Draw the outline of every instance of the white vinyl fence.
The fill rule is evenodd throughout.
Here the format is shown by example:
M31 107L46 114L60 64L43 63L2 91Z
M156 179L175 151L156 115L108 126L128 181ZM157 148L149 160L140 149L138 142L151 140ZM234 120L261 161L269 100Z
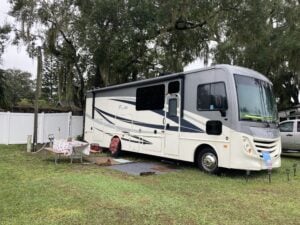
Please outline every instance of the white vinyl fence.
M48 135L53 134L55 138L59 139L71 137L77 137L78 135L82 135L83 129L83 116L74 116L70 113L38 113L38 128L37 139L38 143L44 143L49 142ZM6 112L4 113L0 112L0 144L23 144L27 143L27 139L28 135L33 135L34 123L34 113L14 113Z

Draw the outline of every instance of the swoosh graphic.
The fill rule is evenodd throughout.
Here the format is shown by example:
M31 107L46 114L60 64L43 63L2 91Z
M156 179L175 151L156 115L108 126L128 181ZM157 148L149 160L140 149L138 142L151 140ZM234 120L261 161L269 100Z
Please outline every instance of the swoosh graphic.
M123 117L113 115L113 114L106 112L100 109L95 107L96 111L107 121L112 124L115 124L106 117L109 117L120 120L123 122L132 124L140 126L154 129L158 129L163 130L164 128L164 126L163 125L153 124L142 122L137 121L128 119ZM203 133L203 130L202 130L193 124L183 119L181 119L181 124L180 131L183 132ZM169 131L178 131L178 126L170 126ZM178 123L177 121L179 120L172 119L172 121Z

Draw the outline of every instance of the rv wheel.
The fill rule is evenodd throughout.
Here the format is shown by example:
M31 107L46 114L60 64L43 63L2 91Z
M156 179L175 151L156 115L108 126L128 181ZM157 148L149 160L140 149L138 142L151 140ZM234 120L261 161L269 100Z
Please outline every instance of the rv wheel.
M121 142L119 138L119 137L116 136L112 138L111 141L109 149L111 153L111 156L116 158L120 155L121 151Z
M218 159L216 154L214 150L210 148L204 148L198 155L197 160L197 164L200 169L205 172L213 174L217 174L219 171L218 163Z

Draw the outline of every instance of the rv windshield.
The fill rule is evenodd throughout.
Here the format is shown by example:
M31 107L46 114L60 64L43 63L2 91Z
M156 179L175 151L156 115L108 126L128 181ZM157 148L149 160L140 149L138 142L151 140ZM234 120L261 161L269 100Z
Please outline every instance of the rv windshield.
M239 116L240 120L246 121L265 122L277 122L277 110L274 96L272 90L272 86L268 83L264 81L250 77L239 75L235 75L235 79L238 98L239 112Z

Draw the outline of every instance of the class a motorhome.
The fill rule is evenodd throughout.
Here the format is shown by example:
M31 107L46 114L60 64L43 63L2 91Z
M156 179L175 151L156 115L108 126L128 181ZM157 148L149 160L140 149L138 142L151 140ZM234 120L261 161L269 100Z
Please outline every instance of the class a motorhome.
M255 71L242 67L227 65L217 65L207 68L167 75L88 91L86 98L84 139L91 143L96 143L105 148L110 148L115 156L122 151L129 151L196 163L201 170L211 173L216 173L221 168L227 168L247 170L261 170L280 167L281 142L277 124L277 111L271 83L266 77ZM264 160L266 155L270 158L268 163Z

